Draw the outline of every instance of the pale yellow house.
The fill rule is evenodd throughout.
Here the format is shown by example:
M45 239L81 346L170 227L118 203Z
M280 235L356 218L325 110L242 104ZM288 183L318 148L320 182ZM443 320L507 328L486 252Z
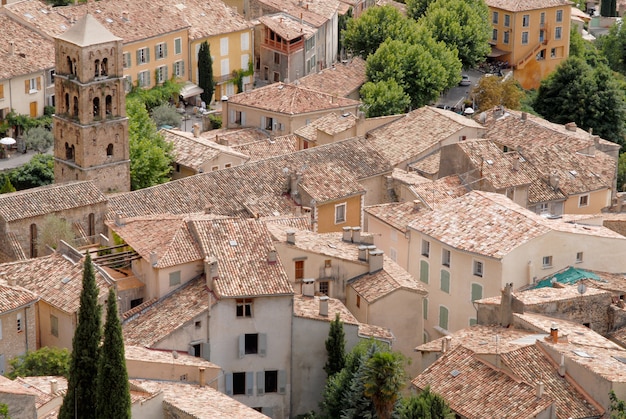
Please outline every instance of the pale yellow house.
M489 56L507 64L512 68L515 79L526 89L537 88L542 80L569 56L569 46L572 3L566 0L552 0L548 1L536 0L520 2L513 0L485 0L490 12L490 21L492 25L492 35L491 40L492 50Z

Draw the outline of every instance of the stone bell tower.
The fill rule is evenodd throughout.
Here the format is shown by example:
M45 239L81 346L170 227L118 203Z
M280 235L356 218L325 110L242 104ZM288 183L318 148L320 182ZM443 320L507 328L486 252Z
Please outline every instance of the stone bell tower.
M123 40L115 36L92 16L88 13L64 33L55 39L55 85L56 113L54 119L54 171L55 183L82 180L91 180L104 192L122 192L130 190L130 172L128 122L125 111L125 96L122 57Z

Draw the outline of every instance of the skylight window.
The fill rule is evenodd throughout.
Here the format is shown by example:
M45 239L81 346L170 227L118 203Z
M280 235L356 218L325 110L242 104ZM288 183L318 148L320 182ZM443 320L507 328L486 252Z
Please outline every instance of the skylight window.
M111 23L113 23L113 20L110 18L106 18L106 20L105 18L106 22Z
M34 19L34 15L33 17L30 13L25 13L24 16L29 19Z
M589 354L584 351L580 350L574 350L572 352L581 357L586 358L593 358L593 356Z
M570 170L569 173L573 176L575 177L578 174L576 170Z
M237 246L237 241L235 240L230 240L229 242L230 246L234 247Z

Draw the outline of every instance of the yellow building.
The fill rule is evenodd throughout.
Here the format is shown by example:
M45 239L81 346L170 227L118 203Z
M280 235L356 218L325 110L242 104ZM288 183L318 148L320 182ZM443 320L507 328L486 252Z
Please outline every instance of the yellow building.
M568 57L569 53L571 2L567 0L531 0L522 2L511 0L486 0L490 13L490 19L493 27L491 40L492 48L491 57L508 64L513 70L514 77L526 89L537 88L543 79Z

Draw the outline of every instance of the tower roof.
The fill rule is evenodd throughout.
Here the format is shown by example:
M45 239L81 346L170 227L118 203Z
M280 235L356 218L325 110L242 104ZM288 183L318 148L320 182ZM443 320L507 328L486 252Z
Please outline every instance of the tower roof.
M82 18L77 21L73 26L57 38L72 43L79 46L84 46L100 44L115 41L119 41L122 39L115 36L96 19L90 14L85 14Z

